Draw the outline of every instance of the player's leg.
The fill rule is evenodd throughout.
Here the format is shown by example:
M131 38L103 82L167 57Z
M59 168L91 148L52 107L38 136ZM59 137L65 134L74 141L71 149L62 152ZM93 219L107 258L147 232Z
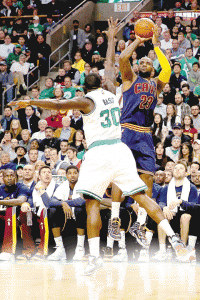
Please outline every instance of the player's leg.
M85 206L81 207L76 207L75 210L76 225L77 231L77 244L74 257L73 256L73 260L81 260L84 258L85 254L85 250L84 246L85 238L86 220L87 218Z
M186 245L187 243L189 231L191 216L191 215L185 213L181 216L180 221L180 233L181 239L185 244Z

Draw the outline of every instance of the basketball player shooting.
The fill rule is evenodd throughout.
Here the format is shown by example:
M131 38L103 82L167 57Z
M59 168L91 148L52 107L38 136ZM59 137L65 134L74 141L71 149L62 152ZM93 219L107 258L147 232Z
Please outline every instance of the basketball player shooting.
M41 100L29 100L12 102L10 105L15 105L17 109L26 107L28 105L35 105L39 107L50 109L78 109L82 111L83 117L83 126L88 147L84 160L82 164L79 177L76 188L77 192L81 193L86 200L87 220L87 231L90 251L89 262L85 269L85 275L89 275L96 269L102 265L102 261L99 255L100 249L100 238L101 220L99 206L100 208L100 202L106 189L111 182L122 191L123 195L138 195L143 191L138 200L140 205L143 205L154 220L158 223L162 222L166 225L161 226L171 238L171 242L180 260L188 259L189 251L181 241L176 237L167 220L165 220L162 211L158 205L146 195L144 190L148 188L138 175L134 158L130 150L121 140L120 111L117 97L112 93L101 88L101 78L96 74L90 73L85 79L85 87L88 93L83 97L79 97L67 100L55 100L51 99ZM108 41L109 45L112 38L112 45L114 45L113 41L116 34L116 22L111 19L109 22L109 28L110 32Z

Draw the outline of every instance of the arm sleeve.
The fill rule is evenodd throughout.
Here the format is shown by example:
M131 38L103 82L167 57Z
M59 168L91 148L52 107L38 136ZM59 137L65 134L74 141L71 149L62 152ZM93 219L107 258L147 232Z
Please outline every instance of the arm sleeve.
M160 49L159 47L155 47L154 49L157 56L162 69L158 77L159 80L164 83L168 83L171 75L171 68L169 63L166 57Z

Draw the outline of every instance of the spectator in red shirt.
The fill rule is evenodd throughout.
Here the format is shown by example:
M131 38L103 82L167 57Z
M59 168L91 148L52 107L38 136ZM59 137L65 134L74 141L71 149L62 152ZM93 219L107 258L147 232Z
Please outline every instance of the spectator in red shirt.
M48 126L50 126L54 128L61 128L63 127L62 122L62 118L59 114L59 111L55 110L51 110L51 116L50 116L45 119L47 122Z
M198 134L197 129L195 129L193 125L193 121L191 117L192 116L186 115L183 120L183 133L186 135L190 136L192 144L193 142L193 141L197 139L198 138Z

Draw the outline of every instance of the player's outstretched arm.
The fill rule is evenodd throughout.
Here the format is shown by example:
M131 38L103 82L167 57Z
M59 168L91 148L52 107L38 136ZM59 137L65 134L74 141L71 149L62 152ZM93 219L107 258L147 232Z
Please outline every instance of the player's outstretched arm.
M16 110L27 107L27 106L32 105L46 109L66 110L69 109L78 109L82 111L87 114L88 113L92 111L94 107L94 103L89 99L85 97L77 97L72 99L66 100L56 100L52 99L36 100L25 100L13 101L8 104L11 106L15 106L15 110Z
M106 56L105 76L105 88L111 92L115 94L116 90L116 85L115 66L115 43L114 39L119 29L117 26L118 20L118 19L114 21L112 17L109 19L108 20L108 31L104 31L104 32L107 36L108 40L108 46Z
M158 46L158 26L156 25L155 24L154 31L152 39L152 42L154 46L154 50L157 56L162 69L157 79L157 93L160 94L160 93L163 89L163 88L167 82L168 84L171 74L171 68L169 63L166 57L163 53Z

